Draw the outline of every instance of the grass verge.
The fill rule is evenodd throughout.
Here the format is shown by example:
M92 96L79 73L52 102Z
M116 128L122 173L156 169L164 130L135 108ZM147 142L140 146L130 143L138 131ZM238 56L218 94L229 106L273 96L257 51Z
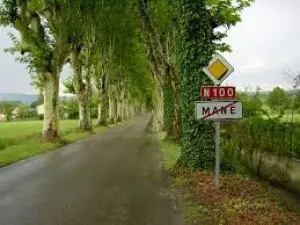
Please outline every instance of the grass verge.
M216 189L214 183L214 173L199 170L177 169L172 169L180 155L180 147L171 142L166 140L164 133L159 133L160 146L166 165L170 172L171 178L171 186L179 190L182 194L182 214L185 225L208 224L212 225L227 224L241 224L245 225L264 224L291 224L296 225L300 224L300 215L297 215L295 207L282 199L282 195L278 195L278 190L260 182L233 174L222 174L221 178L222 188Z
M173 168L175 165L177 161L180 156L180 150L181 152L180 146L176 145L171 141L166 139L166 133L164 132L160 132L158 135L158 137L160 141L160 148L163 155L163 160L164 158L166 168L169 169Z
M18 122L0 123L0 167L3 167L13 163L33 156L42 153L58 148L75 141L89 137L96 133L106 130L108 128L100 127L94 128L94 132L82 132L77 128L78 122L77 120L64 120L60 121L61 131L61 138L59 141L52 143L45 143L41 141L40 137L41 133L42 121L30 121ZM109 127L117 126L115 125L110 125Z

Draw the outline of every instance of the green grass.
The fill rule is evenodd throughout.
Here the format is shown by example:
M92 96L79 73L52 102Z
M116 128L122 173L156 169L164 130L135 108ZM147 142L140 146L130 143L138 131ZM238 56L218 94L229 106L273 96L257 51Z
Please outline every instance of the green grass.
M286 110L285 114L281 119L282 122L292 122L292 111L290 110ZM267 111L270 116L273 117L275 117L279 115L275 113L275 112L270 109L270 107L265 104L264 104L262 108L263 108L263 110ZM294 123L300 123L300 113L299 111L295 111L293 117L293 119Z
M292 114L290 113L288 113L284 115L282 119L282 121L291 122L292 122ZM294 114L293 117L293 121L296 123L300 123L300 115L298 112Z
M55 149L71 142L91 136L94 133L90 132L83 132L77 129L78 121L76 120L60 120L61 132L61 138L58 142L52 143L43 143L40 138L42 126L42 121L7 122L1 122L0 125L0 167L2 167L23 159L51 150ZM99 132L105 130L106 128L101 127L95 129L94 132Z
M161 152L162 152L166 167L169 169L175 166L176 163L180 156L181 152L181 147L172 142L168 140L166 140L166 135L164 132L160 132L158 136L159 136L160 146Z
M35 134L41 133L43 122L44 121L22 121L20 122L0 122L0 130L1 138L8 138L25 137L30 135ZM62 120L61 122L60 120L61 130L62 133L66 132L71 129L75 129L79 121L75 120Z

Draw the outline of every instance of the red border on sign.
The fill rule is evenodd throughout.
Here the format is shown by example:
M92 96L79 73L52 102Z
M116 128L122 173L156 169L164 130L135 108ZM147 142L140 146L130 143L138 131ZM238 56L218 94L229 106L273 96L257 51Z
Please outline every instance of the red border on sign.
M236 96L236 87L232 86L202 86L200 89L200 95L201 99L205 100L209 99L214 100L227 100L234 99ZM213 88L218 89L222 89L222 87L225 91L225 96L220 96L218 92L218 96L216 96L213 94L210 95L212 96L204 96L204 90L206 89L210 89L210 93L212 93L212 89L215 89ZM233 89L233 96L228 96L227 94L227 90L229 89Z

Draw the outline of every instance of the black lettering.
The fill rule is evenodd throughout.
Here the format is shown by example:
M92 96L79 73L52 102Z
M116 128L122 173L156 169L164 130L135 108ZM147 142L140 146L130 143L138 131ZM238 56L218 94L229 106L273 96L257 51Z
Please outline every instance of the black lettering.
M214 113L218 114L218 108L216 107L214 107L213 110Z
M235 106L231 106L230 109L230 113L232 114L236 114L236 107Z
M227 114L227 108L223 107L221 107L221 112L222 116L223 114Z
M210 109L208 106L207 108L203 107L202 109L202 113L203 115L207 115L210 114Z

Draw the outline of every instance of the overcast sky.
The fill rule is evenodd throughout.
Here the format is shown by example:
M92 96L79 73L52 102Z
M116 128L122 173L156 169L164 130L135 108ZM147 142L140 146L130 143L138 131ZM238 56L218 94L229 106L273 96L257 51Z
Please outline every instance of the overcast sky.
M256 0L255 4L243 12L242 17L243 21L229 31L229 38L225 41L232 46L233 52L222 55L235 67L235 72L226 80L225 84L235 85L239 88L260 86L264 91L277 86L288 88L291 86L289 79L283 72L288 65L295 73L300 72L300 29L299 25L300 19L300 0ZM15 62L13 56L3 52L3 48L10 46L10 41L7 35L8 29L0 28L0 79L0 92L13 93L35 93L35 91L30 85L30 79L25 66ZM63 78L68 73L68 69L63 72Z

